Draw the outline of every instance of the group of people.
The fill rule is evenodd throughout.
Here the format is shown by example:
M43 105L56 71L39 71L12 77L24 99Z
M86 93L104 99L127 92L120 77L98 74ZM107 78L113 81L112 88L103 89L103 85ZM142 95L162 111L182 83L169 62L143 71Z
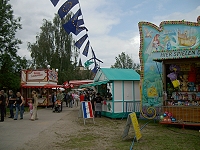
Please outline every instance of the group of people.
M24 99L20 92L17 92L16 95L14 94L12 90L9 90L8 94L3 91L5 90L1 90L0 93L0 103L1 115L1 119L0 121L2 122L4 121L4 117L6 117L6 111L7 107L9 108L10 112L10 116L7 118L11 118L15 120L18 120L18 114L20 114L20 120L22 120L23 119L24 109L25 100ZM34 120L38 119L37 116L37 110L38 100L37 93L36 91L32 91L32 99L28 102L30 114L30 120L34 121Z
M78 106L79 102L86 101L91 101L93 110L93 112L95 115L96 118L99 114L99 117L101 117L102 106L103 100L99 93L96 94L93 90L93 92L87 91L83 92L79 92L81 93L75 92L70 92L66 93L64 97L64 101L66 102L66 106L72 108L74 103L75 106Z
M72 92L68 92L64 93L60 90L58 88L58 91L53 91L51 98L52 104L52 110L59 101L61 105L61 110L62 112L63 102L65 101L67 107L71 108L74 106L78 107L79 103L83 101L91 101L93 110L93 112L97 118L98 114L100 118L101 116L102 106L103 100L99 93L95 94L97 93L89 91L79 92L78 91ZM18 120L18 113L20 117L20 120L23 119L25 101L23 97L20 92L17 92L16 95L10 89L7 95L2 89L0 92L0 98L1 122L5 121L4 120L4 117L6 117L6 108L9 108L10 112L10 116L7 118L11 118L15 120ZM38 96L36 91L32 91L32 99L29 100L28 103L30 114L30 120L34 121L38 119L37 112L38 100Z

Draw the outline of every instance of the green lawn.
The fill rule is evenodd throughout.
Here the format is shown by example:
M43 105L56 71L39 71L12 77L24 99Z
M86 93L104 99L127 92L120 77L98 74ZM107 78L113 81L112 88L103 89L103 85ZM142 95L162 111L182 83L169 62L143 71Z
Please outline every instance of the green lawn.
M74 135L66 136L62 137L63 140L57 143L56 142L57 146L62 148L67 147L70 149L74 149L75 148L81 150L89 149L93 150L95 145L97 150L99 149L106 150L129 150L132 144L133 139L135 134L132 125L130 129L128 136L124 139L122 139L122 135L126 124L126 119L123 120L117 119L102 118L97 120L95 125L91 123L87 124L84 129L80 130L78 134ZM176 126L162 125L157 121L152 121L145 126L141 132L142 138L138 142L134 141L133 148L135 150L200 150L200 133L198 128L191 128L186 127L183 130L181 126ZM138 120L140 127L150 120ZM84 126L82 120L79 121L80 126Z

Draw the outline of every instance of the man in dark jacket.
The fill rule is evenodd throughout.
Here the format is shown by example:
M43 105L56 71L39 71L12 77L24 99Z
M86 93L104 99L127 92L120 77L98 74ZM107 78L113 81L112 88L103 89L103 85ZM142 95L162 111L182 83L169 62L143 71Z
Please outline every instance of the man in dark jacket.
M95 116L96 118L98 114L100 118L101 116L102 106L103 100L101 96L100 97L100 93L95 94L98 96L94 99L95 111Z
M10 115L9 118L14 118L14 108L13 104L15 103L16 99L16 98L12 90L9 90L8 101L10 111Z
M5 99L3 95L2 91L0 91L0 106L1 114L1 118L0 122L3 122L4 121L4 117L5 103Z
M57 99L57 95L56 91L54 91L51 97L52 103L52 109L54 109L55 103Z

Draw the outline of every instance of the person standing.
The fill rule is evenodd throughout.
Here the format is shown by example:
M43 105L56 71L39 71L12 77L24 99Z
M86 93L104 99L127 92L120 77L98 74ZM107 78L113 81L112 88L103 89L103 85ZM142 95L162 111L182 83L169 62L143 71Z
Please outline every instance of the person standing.
M84 94L81 92L79 96L80 98L80 102L84 101Z
M80 100L79 96L77 92L75 92L74 96L75 106L78 107L78 104Z
M53 93L51 98L52 102L52 109L54 109L54 106L57 99L57 95L55 90L54 93Z
M1 114L1 118L0 122L3 122L4 120L4 115L5 111L4 113L5 105L5 99L3 95L2 91L0 91L0 106Z
M63 100L64 97L62 92L59 88L57 96L57 100L61 101L61 110L62 112Z
M73 108L73 98L72 93L70 93L69 98L69 108Z
M8 105L8 97L7 92L6 94L4 90L1 90L5 100L5 104L4 113L4 117L6 117L6 113L7 113L6 109Z
M100 118L101 117L102 105L103 100L101 96L100 97L100 93L95 94L97 95L97 96L94 101L95 109L95 116L96 118L98 114Z
M32 91L32 95L33 107L33 113L31 117L32 122L33 121L39 119L36 117L38 117L37 113L38 99L37 92L36 91Z
M66 91L64 98L64 99L66 103L66 107L68 107L69 103L69 93Z
M24 107L24 99L19 91L18 93L17 91L16 96L17 96L16 99L15 103L14 103L16 107L16 114L15 112L14 120L17 120L18 118L18 114L20 110L20 120L23 119Z
M93 111L93 115L95 112L95 107L94 103L96 95L95 96L95 92L93 92L91 98L91 102Z
M88 92L87 91L84 97L84 101L90 101L90 96Z
M16 100L16 96L14 94L12 90L9 90L8 99L8 103L10 112L10 116L7 118L14 118L14 112L13 109L14 111L14 106L13 106Z
M32 98L31 101L30 99L28 103L30 115L30 121L33 114L33 103Z

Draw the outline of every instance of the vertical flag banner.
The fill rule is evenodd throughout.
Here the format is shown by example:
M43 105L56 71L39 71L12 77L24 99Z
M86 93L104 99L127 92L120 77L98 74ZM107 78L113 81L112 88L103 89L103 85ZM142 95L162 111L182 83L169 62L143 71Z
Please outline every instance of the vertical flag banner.
M78 22L78 18L81 14L82 15L80 8L74 15L67 23L63 24L63 27L68 34L70 34L70 32L74 33L75 35L77 27L79 20Z
M76 35L77 35L84 30L86 30L86 34L79 39L74 45L78 48L80 49L83 44L88 37L87 31L88 31L84 24L84 20L79 18L82 14L81 10L80 5L79 6L78 11L74 14L72 18L65 23L63 25L64 30L69 34L72 33ZM86 44L84 49L82 53L83 55L87 57L88 56L89 46L91 47L93 57L88 60L85 64L87 66L91 65L93 62L95 65L92 71L95 73L97 72L100 67L97 63L96 61L103 63L102 61L97 58L96 57L92 48L90 45L90 42L88 38L87 44ZM58 14L62 20L67 14L68 14L71 9L79 3L79 0L68 0L64 2L58 11ZM57 5L60 0L50 0L54 7L57 6ZM93 61L89 61L92 60L93 58Z
M84 24L84 23L83 19L79 19L77 22L77 25L78 27Z
M75 46L79 48L80 50L80 48L86 39L87 39L88 35L86 34L78 40L75 44Z
M93 111L92 106L90 101L86 101L88 102L85 101L83 102L82 103L82 108L83 114L83 118L87 119L88 118L93 118L94 116L93 115Z
M90 45L89 39L82 53L84 55L87 57L89 48L89 43Z
M59 1L60 0L51 0L51 1L54 6L55 7Z
M68 34L70 34L70 32L75 33L73 34L77 35L82 31L86 29L86 31L88 31L86 27L80 26L84 24L84 23L83 19L78 19L78 17L82 15L80 8L76 13L67 23L63 24L63 27Z
M89 30L85 27L80 25L83 25L84 23L83 19L79 19L77 22L76 28L76 32L73 34L78 35L81 31L85 30L87 31Z
M77 0L69 0L67 1L59 8L58 13L61 19L63 19L66 14L77 4L80 2Z

